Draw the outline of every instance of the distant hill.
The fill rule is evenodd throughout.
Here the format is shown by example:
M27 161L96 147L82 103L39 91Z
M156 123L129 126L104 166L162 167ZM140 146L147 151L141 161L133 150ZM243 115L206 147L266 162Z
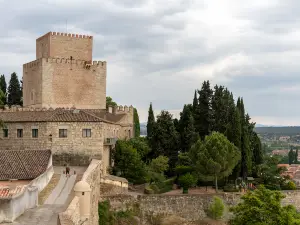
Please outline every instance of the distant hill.
M289 135L293 135L300 134L300 126L281 126L273 127L267 126L269 127L255 127L255 131L258 133L263 133L276 134Z

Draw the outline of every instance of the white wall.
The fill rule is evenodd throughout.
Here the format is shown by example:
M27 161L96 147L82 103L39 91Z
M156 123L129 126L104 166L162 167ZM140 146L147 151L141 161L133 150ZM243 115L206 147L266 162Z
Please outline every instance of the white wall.
M51 166L45 172L25 186L23 191L16 195L12 197L8 198L0 198L0 223L5 222L12 222L21 215L28 209L33 208L38 206L38 195L48 184L52 177L54 173L53 166Z

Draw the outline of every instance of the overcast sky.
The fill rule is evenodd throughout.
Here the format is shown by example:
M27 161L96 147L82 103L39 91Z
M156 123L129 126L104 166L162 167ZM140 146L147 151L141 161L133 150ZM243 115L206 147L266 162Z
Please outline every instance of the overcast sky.
M184 104L192 102L194 90L201 87L202 81L209 79L213 85L217 84L227 86L236 96L243 96L246 109L255 122L260 124L277 125L300 125L300 19L300 0L294 0L182 0L60 0L25 0L12 0L8 1L0 0L1 7L0 62L0 73L4 73L7 77L15 70L21 78L23 64L35 59L35 39L50 31L65 32L67 19L67 32L94 35L94 47L93 54L94 60L107 60L107 93L117 102L123 105L132 105L138 108L141 121L146 121L149 103L152 102L156 112L165 109L178 115Z

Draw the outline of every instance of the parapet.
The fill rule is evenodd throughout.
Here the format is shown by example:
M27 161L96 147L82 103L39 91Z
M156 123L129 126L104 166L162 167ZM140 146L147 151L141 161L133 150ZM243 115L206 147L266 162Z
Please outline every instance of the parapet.
M73 34L69 33L57 32L49 32L47 33L42 36L38 38L37 37L37 41L44 38L44 37L52 35L50 36L63 36L77 38L82 38L93 39L93 36L89 35Z
M55 63L60 64L58 63L65 64L71 64L77 66L84 66L88 64L91 67L101 67L106 68L106 61L94 61L90 62L83 60L74 60L63 58L41 58L25 64L24 63L23 68L26 69L36 67L41 65L44 60L44 63L50 63L54 64Z
M132 105L128 107L126 104L124 107L121 105L119 106L117 106L113 107L112 112L117 114L126 113L133 113L133 107Z
M92 39L93 37L94 36L87 35L73 34L69 33L55 32L51 32L49 33L53 36L65 36L77 38L85 38Z

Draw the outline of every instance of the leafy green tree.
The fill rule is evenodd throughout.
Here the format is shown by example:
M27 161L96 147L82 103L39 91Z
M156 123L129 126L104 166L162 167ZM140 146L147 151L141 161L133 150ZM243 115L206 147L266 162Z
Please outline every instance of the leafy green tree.
M153 130L153 127L155 123L155 119L154 114L152 107L152 103L150 103L148 114L147 129L147 136L150 140L151 139Z
M150 178L150 184L151 182L151 181L158 182L162 181L165 179L164 172L166 172L168 170L169 166L168 164L169 160L166 156L159 156L151 161L148 167L148 175Z
M147 157L150 152L151 152L151 148L149 146L147 139L144 137L138 137L128 140L128 141L137 151L143 161L146 162L148 161L148 157Z
M277 191L271 191L261 186L253 192L249 192L241 197L243 201L242 201L236 206L230 209L234 214L233 220L232 218L229 225L276 225L274 224L283 225L300 225L300 214L297 212L295 207L291 205L285 206L281 206L281 201L285 196L281 192Z
M106 108L109 108L107 107L111 106L114 107L112 106L117 106L117 103L113 101L113 99L109 96L107 96L106 99Z
M198 132L201 139L204 140L205 136L210 134L211 133L212 123L212 115L211 100L213 92L210 87L210 85L209 81L204 81L202 85L202 89L198 91L199 96L198 100L198 104L196 109L194 113L195 125L196 131Z
M4 74L3 76L2 74L0 77L0 90L2 91L3 95L3 97L1 94L1 100L3 105L6 105L7 103L7 99L6 101L7 95L7 84L5 78Z
M14 105L20 105L21 103L21 96L22 98L21 91L20 83L19 81L16 73L15 72L11 74L11 78L9 83L8 92L8 98L7 102L9 106Z
M227 124L227 111L226 109L228 105L228 99L225 98L230 96L225 96L225 90L223 86L218 86L217 84L214 88L214 92L212 96L211 102L212 110L212 118L213 122L211 126L213 131L216 131L224 134L226 130Z
M205 181L215 181L216 191L218 191L218 178L228 177L232 172L233 169L237 164L240 158L240 152L223 134L216 132L212 132L212 135L206 136L204 141L198 140L192 147L190 151L190 156L193 161L193 164L195 168L195 171L199 179Z
M191 173L187 173L179 177L179 183L180 185L183 189L183 193L188 193L188 189L196 184L197 180Z
M188 152L183 152L185 153L180 153L178 156L178 161L176 166L175 171L178 176L188 173L190 173L194 172L194 170L192 166L192 161L190 157Z
M182 152L186 152L189 151L190 147L197 141L198 137L198 135L196 131L195 130L194 126L193 111L192 113L193 108L192 105L184 105L183 111L180 114L180 118L178 128L179 126L180 140L180 148Z
M114 174L124 177L130 182L137 183L142 183L145 181L146 177L146 167L137 151L128 141L118 140L116 144L115 150L113 156L114 161L115 165L113 169Z
M134 127L135 137L139 137L140 135L140 127L139 116L136 108L134 108Z
M225 207L225 206L222 199L220 197L214 196L213 202L210 205L208 211L208 215L213 219L218 220L222 218L224 213Z
M270 186L268 185L275 186L279 186L286 181L285 180L281 175L286 169L285 167L280 167L276 166L278 165L280 161L280 157L278 156L265 156L264 161L264 163L260 165L258 165L258 175L261 179L263 183L264 184Z
M153 159L152 160L149 166L152 171L158 173L165 173L163 172L167 171L168 167L169 167L168 163L169 159L165 156L158 156L157 158Z
M155 158L161 155L167 156L169 159L169 165L171 170L173 170L177 161L178 154L179 148L179 135L175 128L173 121L172 116L168 111L163 111L157 116L157 120L153 127L151 142L150 140L152 151L152 158Z

